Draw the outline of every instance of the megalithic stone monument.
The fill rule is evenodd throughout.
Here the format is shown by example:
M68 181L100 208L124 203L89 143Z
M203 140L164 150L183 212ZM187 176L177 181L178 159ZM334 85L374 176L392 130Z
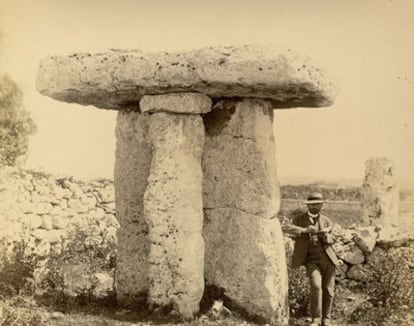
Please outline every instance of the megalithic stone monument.
M115 169L116 214L121 226L118 232L118 252L116 288L119 303L133 304L145 299L151 308L170 306L185 318L192 318L197 314L205 283L221 288L234 305L263 320L278 325L286 325L288 321L287 286L287 270L281 230L278 220L270 218L278 212L280 201L273 130L273 109L328 106L333 103L334 87L311 61L288 48L273 46L206 47L186 52L165 52L151 53L113 50L96 54L83 53L64 56L52 56L41 61L37 81L38 92L57 100L119 111L116 130L117 143Z
M393 162L388 157L375 157L367 160L365 164L365 175L361 191L362 196L361 203L363 221L367 224L376 225L380 224L384 226L392 224L398 224L399 196L399 183Z

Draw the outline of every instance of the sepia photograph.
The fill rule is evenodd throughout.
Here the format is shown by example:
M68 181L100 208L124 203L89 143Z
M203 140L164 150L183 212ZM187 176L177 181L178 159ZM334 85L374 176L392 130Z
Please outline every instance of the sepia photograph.
M239 326L373 326L414 325L414 3L409 0L288 0L151 0L0 0L0 326L139 326L154 325Z

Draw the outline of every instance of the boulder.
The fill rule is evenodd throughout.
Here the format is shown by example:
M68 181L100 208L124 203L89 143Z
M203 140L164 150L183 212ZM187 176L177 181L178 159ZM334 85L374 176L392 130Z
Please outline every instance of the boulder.
M365 256L361 249L354 243L352 242L341 247L343 248L334 247L335 250L338 257L344 261L350 264L354 265L363 263L365 260Z
M40 227L41 228L46 230L50 230L53 229L53 225L51 216L49 215L43 215L42 218L42 223Z
M362 227L356 230L358 231L355 234L354 240L358 247L363 251L365 255L370 254L373 250L376 244L378 234L375 230L375 227Z
M23 214L21 217L21 222L27 226L30 230L34 230L38 228L42 225L42 217L36 214Z
M74 210L75 212L80 213L84 213L89 211L89 209L88 205L84 204L77 198L72 198L68 199L68 207Z
M350 267L346 274L347 278L353 280L357 281L364 282L368 281L369 277L370 269L364 264L357 264L359 265L354 265Z
M108 186L101 188L97 189L97 192L101 203L113 203L115 200L115 194L114 187L112 186Z

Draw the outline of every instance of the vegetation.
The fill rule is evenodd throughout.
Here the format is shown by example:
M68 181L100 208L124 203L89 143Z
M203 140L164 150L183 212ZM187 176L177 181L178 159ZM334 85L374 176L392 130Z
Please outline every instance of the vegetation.
M11 298L17 295L33 295L33 280L34 272L38 265L38 261L35 255L32 254L28 246L28 242L23 238L18 241L14 241L12 242L5 238L0 239L0 295L4 298Z
M369 263L369 280L367 281L363 290L370 298L363 305L356 309L350 318L353 322L357 321L364 322L368 325L376 326L383 325L410 324L407 321L407 316L411 311L414 304L414 246L409 247L394 248L384 252Z
M0 166L13 166L20 165L26 158L28 147L29 136L35 133L36 127L34 122L31 118L29 112L25 110L22 103L23 95L16 83L7 75L0 76L0 145Z
M90 278L90 283L93 284L93 278L95 273L104 271L105 272L113 273L115 267L116 253L116 245L115 240L108 236L105 230L98 229L97 222L87 218L85 225L82 227L77 225L70 231L65 245L61 251L52 253L47 262L47 274L43 286L58 301L66 300L67 285L65 284L64 269L65 266L82 266ZM76 289L75 295L79 301L93 300L93 286L88 288L82 288ZM107 294L112 296L112 293Z
M302 200L306 199L309 194L316 191L321 193L325 199L335 201L361 201L360 187L322 187L313 183L308 185L285 185L281 186L281 199L295 199Z

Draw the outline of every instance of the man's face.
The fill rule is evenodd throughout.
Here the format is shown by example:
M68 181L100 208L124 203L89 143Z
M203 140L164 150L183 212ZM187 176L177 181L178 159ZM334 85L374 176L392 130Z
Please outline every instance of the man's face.
M318 214L320 212L323 205L322 203L315 203L313 204L307 204L308 209L310 213L314 214Z

